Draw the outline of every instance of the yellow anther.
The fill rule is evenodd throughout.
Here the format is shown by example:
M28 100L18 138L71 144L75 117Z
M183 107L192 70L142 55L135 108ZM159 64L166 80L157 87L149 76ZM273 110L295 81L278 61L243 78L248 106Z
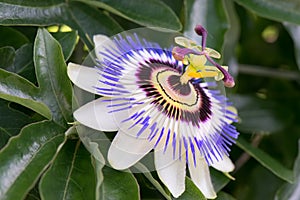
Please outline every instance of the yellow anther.
M200 72L189 72L188 75L193 78L203 78L214 77L218 75L218 73L214 71L202 71Z

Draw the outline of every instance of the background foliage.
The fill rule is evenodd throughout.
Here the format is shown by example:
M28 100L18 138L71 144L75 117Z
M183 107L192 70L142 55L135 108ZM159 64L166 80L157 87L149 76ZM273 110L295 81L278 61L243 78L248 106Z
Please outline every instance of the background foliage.
M93 49L92 36L101 33L109 36L128 29L144 26L153 26L171 29L182 32L188 36L197 40L192 30L195 24L201 24L209 30L208 46L218 49L224 55L222 62L228 64L232 73L236 76L236 87L226 92L239 110L240 123L236 124L241 134L236 146L232 150L232 156L237 168L232 174L236 180L232 181L219 172L211 170L214 186L218 192L218 199L263 199L290 200L300 198L300 155L299 151L300 121L300 72L300 3L296 0L283 1L279 0L136 0L119 1L115 0L50 0L0 0L0 149L0 199L7 200L25 199L27 200L92 199L171 199L169 192L159 181L155 173L135 174L117 171L103 165L105 146L101 144L101 135L89 130L79 137L72 125L72 86L66 74L66 63L70 61L81 63L89 51ZM178 199L204 199L201 193L187 177L186 181L187 191ZM146 167L139 164L139 168Z

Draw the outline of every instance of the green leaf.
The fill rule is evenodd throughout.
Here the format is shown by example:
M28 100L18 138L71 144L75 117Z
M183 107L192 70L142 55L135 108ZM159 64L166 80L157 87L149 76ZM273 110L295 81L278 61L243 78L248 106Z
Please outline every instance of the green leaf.
M224 188L230 181L230 179L222 173L219 171L218 171L211 167L210 169L210 173L213 185L216 192L218 192Z
M239 138L236 142L237 146L244 150L246 152L255 159L263 166L269 170L277 176L282 179L289 182L290 183L292 183L294 180L293 172L285 167L273 158L261 150L252 146L248 143L241 137L239 137Z
M63 22L72 28L79 31L77 32L91 51L94 48L92 40L93 36L97 34L104 34L110 36L123 31L120 25L112 18L103 12L95 8L85 4L78 2L71 2L67 8L70 15Z
M79 136L85 146L95 159L95 165L97 177L97 186L98 190L96 194L99 200L122 199L139 199L139 188L137 183L134 177L131 173L119 171L112 169L108 167L104 167L105 161L103 155L106 155L110 144L111 143L104 133L81 125L77 125L76 128ZM101 184L100 189L99 184Z
M63 126L66 126L66 122L72 121L72 111L71 106L72 102L72 86L67 76L66 67L61 48L58 42L48 33L46 29L39 29L34 46L34 61L39 88L30 82L16 74L0 69L0 97L4 99L18 103L33 110L49 119L52 117L54 121ZM49 108L52 110L50 114Z
M76 124L76 129L80 138L82 142L90 153L91 153L93 157L101 163L105 164L105 158L103 157L104 153L106 155L108 151L109 145L110 147L111 142L106 136L103 132L95 130L80 124L78 124L77 126Z
M18 49L16 50L15 54L15 58L12 69L7 71L10 71L19 74L26 70L29 66L32 66L33 69L33 45L29 43L22 46Z
M95 159L95 164L97 171L97 189L100 185L100 187L97 192L97 199L104 200L114 200L139 199L139 187L133 175L129 172L118 171L108 167L104 167L105 161L103 155L106 155L111 142L104 133L81 125L75 125L79 136L85 146Z
M300 26L295 24L285 22L284 25L287 30L289 33L292 39L293 39L295 52L295 56L299 70L300 70L300 43L299 39L300 31Z
M53 120L58 123L64 126L66 122L72 121L72 87L70 81L67 76L66 65L63 57L62 50L59 44L50 34L46 29L39 29L37 35L34 46L34 62L36 70L37 78L39 86L39 97L43 103L45 103L51 109L52 115Z
M275 200L287 200L287 199L291 200L295 200L299 198L300 184L300 139L298 142L298 155L295 161L294 166L294 171L295 181L293 184L287 183L282 186L277 192L275 198Z
M95 167L97 170L97 186L98 190L96 196L97 194L97 199L104 200L108 200L139 199L139 188L137 183L134 177L131 173L119 171L112 169L108 167L104 167L106 161L103 156L107 154L108 149L111 142L103 132L99 131L86 127L82 125L76 125L76 129L81 140L87 149L92 155L95 159Z
M18 134L22 127L26 125L27 124L32 123L35 121L28 116L16 110L9 108L8 104L6 101L0 100L0 114L1 112L0 119L0 149L6 144L9 138L17 134Z
M33 61L33 45L30 43L24 45L23 46L16 50L14 62L13 66L9 69L7 69L7 70L18 74L30 81L30 82L35 83L37 82L35 74L35 71Z
M17 49L15 53L15 57L13 65L8 69L7 70L18 74L22 76L30 81L35 83L36 82L34 66L33 61L33 44L29 43L22 46L18 49ZM75 30L70 32L63 32L53 33L54 38L59 42L62 48L65 60L69 59L75 47L77 38L77 34Z
M136 200L140 199L139 194L139 187L137 182L135 178L130 172L126 172L118 171L108 167L104 167L103 169L104 179L101 187L100 196L100 200Z
M81 141L92 156L94 165L95 166L97 182L96 189L96 199L99 199L101 194L100 193L100 188L103 181L103 177L102 168L103 168L105 164L105 160L102 154L101 150L105 147L105 152L107 152L108 146L111 142L106 138L104 133L100 132L82 125L77 125L76 128ZM102 143L105 142L104 144Z
M54 33L52 34L55 39L59 42L62 48L63 54L66 61L69 59L72 54L73 50L74 51L76 44L77 37L77 33L76 31L72 31L70 32L60 32Z
M203 0L185 0L184 15L184 35L185 35L200 44L201 38L194 31L194 27L199 24L206 28L208 32L207 42L207 46L215 49L220 52L221 52L223 46L224 40L224 35L227 30L229 25L227 21L223 3L218 0L213 0L209 1Z
M185 184L186 184L186 188L184 193L178 198L176 199L179 200L206 200L205 196L203 195L199 189L195 185L190 178L186 177Z
M238 66L237 65L236 50L240 36L240 26L239 19L237 13L235 9L234 1L232 0L222 0L223 2L224 8L226 15L226 17L228 21L229 27L226 32L224 36L223 55L222 53L223 59L223 60L228 66L229 64L229 70L233 71L237 71ZM231 68L235 67L233 70Z
M39 192L37 187L36 186L31 190L29 191L25 199L26 200L40 200L41 199L40 196Z
M182 29L182 25L176 15L171 8L169 8L166 4L161 1L157 0L149 0L145 1L141 0L129 0L125 1L113 0L81 0L81 1L98 7L106 10L112 13L134 22L141 25L151 27L159 27L179 31Z
M0 41L0 47L9 46L13 47L13 48L17 49L23 45L29 42L28 38L20 32L15 29L10 27L6 27L0 26L0 38L2 38ZM0 1L0 9L1 11L2 9L1 5L2 3ZM0 22L3 16L4 15L1 15L0 20ZM0 11L0 12L1 14L2 12Z
M238 110L238 114L241 121L237 126L239 130L244 132L251 133L255 132L258 133L273 132L281 130L283 127L283 121L276 117L276 106L272 102L252 96L242 95L235 95L230 98Z
M47 200L56 200L77 199L75 200L95 199L96 180L95 175L95 171L93 167L91 162L91 158L89 153L84 147L79 140L74 140L72 141L68 141L62 148L58 154L50 168L46 172L41 179L39 188L42 199Z
M91 50L93 46L91 38L94 34L99 33L110 35L116 34L118 32L123 31L119 24L114 21L110 16L104 14L103 11L98 10L83 3L60 0L50 1L32 1L28 0L22 1L0 0L0 11L1 15L0 22L1 25L25 25L46 26L56 24L65 24L71 27L72 29L77 30L80 36Z
M171 200L171 196L168 194L166 192L163 187L152 175L149 169L144 165L140 162L136 163L133 167L134 167L142 173L144 174L144 175L153 185L167 200Z
M39 91L39 89L34 85L33 84L22 77L16 74L0 69L0 98L2 98L22 105L35 111L36 112L49 119L51 118L51 112L47 106L42 102L38 100L37 99L36 97Z
M180 16L183 6L183 1L181 0L163 0L163 2L167 5L175 12L177 16Z
M95 169L96 177L96 195L95 193L96 199L100 199L100 194L101 196L100 191L101 191L100 189L104 178L103 175L102 170L104 166L104 164L105 163L101 162L93 157L92 157Z
M13 47L7 46L5 47L1 47L0 50L0 68L4 69L8 69L12 67L14 62L15 55L15 51Z
M58 147L63 143L65 138L63 132L65 130L53 122L49 121L44 121L29 125L22 129L19 135L12 138L6 146L0 153L0 199L2 200L23 199L36 182L41 174L47 167L55 155Z
M293 23L300 24L300 5L298 0L290 0L286 1L278 0L235 0L237 3L252 11L261 16L264 17L283 22L284 21L292 22Z
M216 200L236 200L234 197L229 194L228 194L224 192L221 192L217 194L217 196Z

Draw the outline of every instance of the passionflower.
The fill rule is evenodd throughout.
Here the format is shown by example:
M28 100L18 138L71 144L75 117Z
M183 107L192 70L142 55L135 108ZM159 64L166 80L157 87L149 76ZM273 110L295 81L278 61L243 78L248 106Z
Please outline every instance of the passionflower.
M202 38L202 44L198 46L195 42L183 37L174 37L176 46L170 47L162 47L158 44L141 37L136 33L119 35L109 38L100 34L94 37L96 59L95 68L88 67L72 63L68 63L68 75L74 84L83 89L100 96L95 100L82 106L74 112L74 118L82 124L97 130L106 131L118 131L110 146L107 157L110 164L113 168L121 170L131 167L152 150L154 150L154 161L158 176L170 191L174 197L180 196L185 190L186 165L188 168L191 179L207 198L215 198L216 194L210 179L209 165L223 172L230 172L235 168L228 156L229 148L239 134L231 123L237 120L236 114L229 105L227 99L217 86L218 80L223 80L225 86L233 87L234 81L225 68L215 62L212 58L219 58L220 54L214 50L205 47L206 31L202 26L198 26L194 29Z

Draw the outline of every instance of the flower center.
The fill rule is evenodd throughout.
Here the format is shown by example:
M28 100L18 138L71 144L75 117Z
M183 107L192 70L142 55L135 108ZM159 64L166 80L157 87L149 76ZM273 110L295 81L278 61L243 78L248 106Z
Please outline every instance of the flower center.
M185 83L181 82L182 77L181 70L174 67L170 66L166 63L158 63L153 60L144 65L141 65L136 75L137 77L137 85L145 92L147 97L154 106L159 110L169 117L183 122L192 123L194 126L199 127L199 123L205 121L210 118L211 113L210 106L211 108L211 103L209 98L199 86L195 85L188 81Z
M158 83L158 87L157 87L160 94L162 94L163 98L167 100L167 102L172 104L176 106L177 107L183 107L183 108L187 106L190 107L196 106L198 102L198 97L197 93L191 83L186 83L182 84L180 81L181 78L179 73L169 69L165 69L165 70L158 71L155 76L154 78L153 76L154 81Z

